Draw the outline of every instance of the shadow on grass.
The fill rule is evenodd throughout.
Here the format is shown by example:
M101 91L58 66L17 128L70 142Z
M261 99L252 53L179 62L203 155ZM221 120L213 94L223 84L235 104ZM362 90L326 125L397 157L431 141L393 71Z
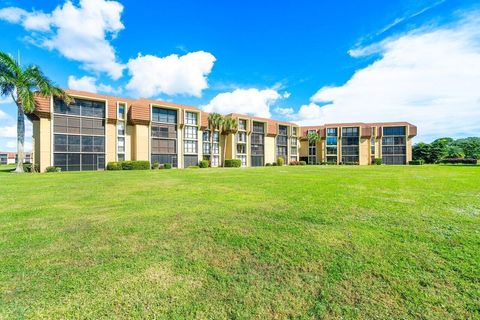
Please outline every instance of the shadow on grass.
M15 170L15 165L0 165L0 174L3 173L9 173Z

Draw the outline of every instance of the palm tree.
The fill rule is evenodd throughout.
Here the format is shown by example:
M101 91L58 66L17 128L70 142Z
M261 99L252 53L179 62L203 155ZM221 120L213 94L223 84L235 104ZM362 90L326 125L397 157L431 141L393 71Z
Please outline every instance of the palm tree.
M19 173L23 172L25 129L25 113L32 113L36 107L36 101L35 96L37 93L44 96L53 96L61 98L67 103L71 103L74 100L60 88L58 87L44 75L38 66L32 65L22 68L19 62L15 60L8 54L0 52L0 96L10 96L17 106L17 155L18 153L17 166L15 172Z
M223 155L223 168L225 165L226 151L226 147L228 135L235 132L238 128L238 123L236 119L232 118L225 118L222 123L222 129L223 133L225 136L224 140Z
M316 145L320 139L320 138L319 134L315 131L316 132L310 132L307 134L307 138L309 145ZM316 154L315 157L316 159Z
M211 141L210 150L210 163L212 162L213 158L213 136L216 130L220 130L221 126L222 126L223 118L219 113L210 113L208 117L208 122L211 133L210 137Z

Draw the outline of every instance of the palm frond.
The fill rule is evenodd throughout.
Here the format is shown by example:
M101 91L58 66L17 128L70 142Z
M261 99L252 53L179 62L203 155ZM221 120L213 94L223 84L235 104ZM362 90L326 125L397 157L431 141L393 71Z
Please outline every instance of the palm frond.
M17 88L17 93L19 102L25 113L30 113L34 111L35 109L36 104L34 92L29 88L25 86L24 86L20 88Z
M10 73L11 75L16 77L20 76L23 72L21 67L15 59L8 54L4 52L0 52L0 69L1 71Z
M69 104L73 102L73 98L68 95L64 90L56 86L56 84L46 77L40 69L37 66L34 65L27 67L24 74L27 81L31 84L31 86L37 89L39 94L44 96L48 96L52 95L56 97L60 98L65 101L65 103Z

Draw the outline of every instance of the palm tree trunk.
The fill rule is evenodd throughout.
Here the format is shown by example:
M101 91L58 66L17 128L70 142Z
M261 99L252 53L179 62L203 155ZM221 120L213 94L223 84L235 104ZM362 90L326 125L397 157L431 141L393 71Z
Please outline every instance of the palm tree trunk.
M226 150L227 141L228 137L228 132L225 136L224 140L223 155L222 167L225 167Z
M214 130L212 127L211 131L211 135L210 140L211 140L210 149L210 167L213 167L213 140L214 142L213 138Z
M25 118L23 109L21 105L17 104L18 113L17 114L17 166L15 172L18 173L23 173L24 150L25 132Z

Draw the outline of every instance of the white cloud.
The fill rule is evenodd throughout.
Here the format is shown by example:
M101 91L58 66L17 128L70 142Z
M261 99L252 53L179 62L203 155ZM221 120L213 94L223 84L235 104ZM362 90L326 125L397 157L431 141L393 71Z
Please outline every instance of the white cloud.
M217 112L222 114L231 113L239 113L268 118L271 116L270 107L277 101L282 98L282 95L273 89L259 90L255 88L249 89L237 89L231 92L221 93L216 96L206 105L201 108L208 112Z
M5 104L14 103L14 102L10 96L1 97L0 95L0 104Z
M292 108L284 108L278 107L274 109L274 112L281 115L286 116L293 114L294 114L294 109ZM284 96L285 98L285 95Z
M312 103L301 107L296 117L302 124L361 121L369 122L378 121L410 121L418 126L420 139L430 139L440 136L453 136L480 135L480 92L478 88L480 81L480 13L476 12L457 23L432 30L420 29L395 38L390 38L370 46L353 51L352 56L357 57L375 53L380 54L380 58L370 65L358 71L344 85L336 87L322 87L311 99Z
M126 87L134 93L143 97L151 97L163 93L169 95L182 94L200 97L204 89L208 88L207 76L211 71L216 58L210 53L202 51L197 51L181 56L174 54L164 57L159 57L151 55L144 56L140 55L136 58L130 59L127 65L129 72L132 77Z
M17 148L17 141L15 140L7 140L5 144L7 150L1 150L3 151L7 151L16 152ZM32 150L32 143L29 141L25 141L24 144L24 151L27 152L31 152Z
M11 23L21 24L26 30L45 31L50 31L50 22L51 16L42 12L34 12L30 13L20 8L13 7L9 7L0 10L0 19L7 21Z
M123 7L119 2L103 0L80 0L78 7L68 0L63 6L58 6L52 13L45 13L38 11L29 12L17 7L12 7L0 9L0 18L11 23L21 24L26 30L31 31L30 40L37 45L53 50L57 50L64 56L69 59L81 62L86 69L98 72L105 72L115 79L121 78L124 66L117 62L115 51L109 41L115 37L124 27L120 19Z
M74 76L68 76L68 87L71 89L90 92L95 93L100 92L112 94L119 94L122 92L121 88L116 88L116 89L109 85L102 84L96 85L96 78L88 76L85 76L78 78Z
M10 125L6 126L0 127L0 137L7 138L16 138L17 134L17 126L15 125Z

